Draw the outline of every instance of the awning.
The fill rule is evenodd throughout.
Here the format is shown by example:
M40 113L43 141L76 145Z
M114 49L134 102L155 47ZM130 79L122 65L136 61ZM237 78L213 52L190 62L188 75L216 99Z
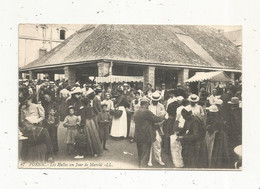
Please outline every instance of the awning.
M215 82L224 82L233 81L223 72L217 71L215 72L198 72L192 77L185 81L185 82L189 83L190 82L196 82L208 80Z
M143 76L123 76L109 75L111 76L103 77L96 77L96 82L99 83L112 83L127 82L143 82Z

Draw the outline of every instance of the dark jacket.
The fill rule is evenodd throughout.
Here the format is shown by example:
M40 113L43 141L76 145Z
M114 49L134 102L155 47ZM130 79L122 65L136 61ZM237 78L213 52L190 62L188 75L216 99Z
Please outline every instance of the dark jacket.
M156 123L162 122L163 118L155 115L149 110L148 109L140 108L136 113L134 117L135 125L135 136L134 138L137 143L151 143L155 141L156 134L156 130L158 126L155 126L155 122Z
M100 113L98 112L101 112L102 111L101 104L100 98L99 100L97 96L95 96L95 98L93 100L93 106L94 112L93 112L95 117L96 116Z
M211 165L209 162L208 155L208 151L206 143L206 141L203 141L201 148L200 156L201 164L200 162L201 167L206 168L231 168L229 167L230 163L230 160L228 148L227 137L224 131L216 131L215 135L214 142L212 150L211 161Z
M196 168L200 167L199 163L200 155L200 149L201 143L203 139L204 135L203 128L200 121L194 116L192 116L190 120L186 120L184 126L183 131L180 133L183 134L183 138L181 141L183 148L182 154L184 162L184 166L188 168Z

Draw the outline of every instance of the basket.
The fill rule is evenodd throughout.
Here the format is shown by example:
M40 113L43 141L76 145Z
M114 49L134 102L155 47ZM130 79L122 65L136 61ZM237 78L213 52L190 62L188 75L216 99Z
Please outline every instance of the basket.
M122 110L111 110L110 113L113 117L114 115L114 118L118 119L119 118L122 116L123 112Z

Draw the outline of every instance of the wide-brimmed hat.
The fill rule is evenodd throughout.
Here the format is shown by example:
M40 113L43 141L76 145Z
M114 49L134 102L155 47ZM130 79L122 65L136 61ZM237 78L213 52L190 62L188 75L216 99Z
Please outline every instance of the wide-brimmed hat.
M94 92L95 91L91 88L89 88L86 92L86 96Z
M209 112L218 112L219 111L217 106L216 105L212 105L208 108Z
M54 85L55 83L53 81L49 81L49 85Z
M219 99L215 99L215 104L218 105L222 105L223 104L223 100Z
M95 88L95 92L98 93L102 92L102 88L99 86Z
M71 95L76 94L81 94L82 92L82 90L78 87L77 87L72 91L70 93Z
M192 102L198 102L200 98L198 98L200 97L195 94L191 94L188 98L189 101Z
M86 82L85 87L91 87L93 85L89 83L87 83Z
M177 96L177 101L181 101L185 98L183 96Z
M161 98L161 94L157 91L156 91L152 93L151 98L152 101L159 101Z
M73 109L75 110L75 107L72 105L71 104L68 108L68 110Z
M237 97L233 97L232 96L231 101L227 102L230 104L239 104L239 98Z

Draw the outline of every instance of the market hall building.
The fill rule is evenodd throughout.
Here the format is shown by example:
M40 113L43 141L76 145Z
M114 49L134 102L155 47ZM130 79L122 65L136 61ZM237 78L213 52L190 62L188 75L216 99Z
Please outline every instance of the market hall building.
M242 56L239 48L224 36L222 32L207 26L167 25L86 25L81 29L72 35L55 48L48 52L43 56L20 69L20 73L28 73L30 79L37 79L37 75L43 73L48 75L49 80L54 80L56 74L62 74L68 81L71 86L77 81L83 83L89 81L90 78L103 78L109 76L119 76L131 78L135 81L134 78L144 78L141 80L144 88L148 82L153 86L165 83L168 88L174 87L177 83L182 83L192 76L197 72L218 71L223 71L233 80L241 78L242 68Z

